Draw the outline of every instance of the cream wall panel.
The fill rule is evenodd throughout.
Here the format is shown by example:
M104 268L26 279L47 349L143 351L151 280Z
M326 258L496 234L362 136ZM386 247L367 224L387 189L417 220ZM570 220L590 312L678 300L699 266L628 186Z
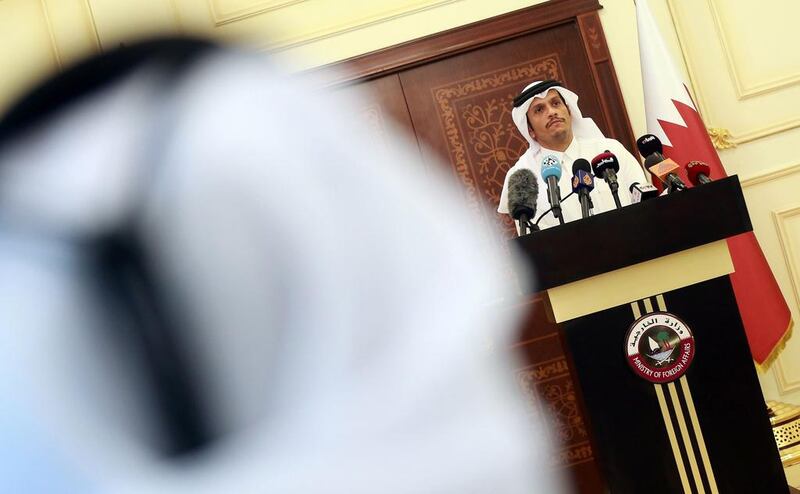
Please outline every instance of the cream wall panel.
M800 127L800 105L788 103L800 101L800 55L793 50L795 33L786 22L776 22L776 18L791 17L794 10L800 9L800 3L786 0L766 0L757 3L728 0L669 0L675 12L675 24L686 55L686 60L707 125L729 129L736 143L742 144Z
M31 85L43 77L58 70L61 62L55 39L50 26L50 22L45 3L38 0L2 0L0 4L0 74L0 110L4 110L8 105Z
M755 233L792 312L794 321L800 323L798 258L800 251L800 218L796 192L800 186L800 159L795 150L800 138L800 57L793 49L795 35L790 20L800 13L800 3L786 0L766 0L756 3L731 0L667 0L673 14L674 26L705 122L708 126L729 129L737 146L719 153L728 172L740 174ZM766 398L800 404L800 339L791 339L769 371L759 376Z
M42 2L46 9L53 38L62 65L67 65L90 54L99 52L100 48L99 39L87 0L43 0Z
M493 2L478 0L386 0L379 2L367 0L351 0L345 4L334 0L276 0L270 1L234 0L173 0L184 27L189 32L202 33L228 41L243 42L261 49L274 51L280 59L294 69L299 70L344 59L535 4L544 0L500 0Z
M778 163L768 172L743 180L744 193L755 232L763 251L790 308L794 322L800 321L800 291L800 275L797 268L800 264L800 200L796 192L800 186L800 159L783 163ZM800 338L791 338L767 373L758 375L766 398L800 405Z
M263 1L241 0L208 0L210 9L215 26L219 26L228 23L237 21L249 17L290 6L294 4L308 1L310 0L279 0Z
M169 34L180 33L182 29L180 18L172 0L85 0L87 4L97 31L97 36L102 50L108 50L116 47L121 43L135 39L160 34ZM205 2L193 1L201 7Z
M800 2L787 0L776 0L764 2L743 2L739 0L706 0L710 8L731 76L735 84L738 96L742 98L759 94L763 92L789 86L800 82L800 51L791 48L796 38L796 22L800 15Z
M795 202L795 205L773 212L773 218L777 231L782 254L790 277L795 307L800 303L800 202ZM791 395L790 400L796 403L800 403L800 361L795 358L786 358L782 356L772 370L775 375L779 392L784 396ZM800 340L790 340L784 352L785 355L800 355ZM800 186L800 179L796 179L794 184ZM795 320L797 320L797 313L795 312Z

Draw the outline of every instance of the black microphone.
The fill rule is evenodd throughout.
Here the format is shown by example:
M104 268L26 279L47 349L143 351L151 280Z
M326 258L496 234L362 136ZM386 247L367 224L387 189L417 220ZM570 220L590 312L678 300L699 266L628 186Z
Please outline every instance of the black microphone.
M527 234L530 220L535 216L538 193L538 182L533 172L525 167L516 171L509 177L508 186L508 209L513 219L518 220L520 228L519 235L522 236ZM533 224L533 231L539 230L537 226Z
M603 178L609 186L617 209L622 208L618 193L619 186L616 174L619 170L619 163L617 157L607 149L605 152L598 155L592 160L592 168L595 175Z
M547 155L542 159L541 168L541 175L547 184L548 192L548 199L554 216L558 219L560 224L564 224L563 218L560 205L560 191L558 183L562 173L560 160L555 155Z
M589 217L592 206L591 202L590 193L594 186L594 178L591 173L590 163L586 159L580 158L573 163L572 170L573 174L572 183L573 192L577 192L581 206L582 219Z
M692 161L686 164L687 175L691 183L696 186L702 184L710 183L712 181L710 178L710 167L705 163L698 161Z
M663 146L659 138L652 134L646 134L637 139L637 147L641 155L646 161L645 166L648 167L647 160L649 159L653 160L652 165L665 159L663 155Z
M637 140L637 146L641 154L645 159L644 166L648 171L668 186L670 192L677 190L682 190L687 187L675 172L680 168L677 163L663 155L663 146L659 138L652 134L645 134Z
M629 188L631 195L631 203L637 203L657 197L659 195L659 191L652 185L646 183L641 185L639 182L634 182Z

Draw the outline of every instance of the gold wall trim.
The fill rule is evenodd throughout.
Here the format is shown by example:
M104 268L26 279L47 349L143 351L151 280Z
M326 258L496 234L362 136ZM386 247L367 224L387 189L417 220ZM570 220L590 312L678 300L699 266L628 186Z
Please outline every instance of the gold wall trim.
M441 7L448 4L458 3L463 0L441 0L432 2L414 2L402 8L388 10L380 14L365 17L352 22L342 24L294 37L285 38L260 47L261 50L269 50L278 52L287 50L358 30L384 23L429 10Z
M796 84L800 81L800 73L757 84L750 87L744 87L735 59L730 49L729 38L719 15L719 9L715 0L707 0L715 26L716 31L724 53L729 71L739 100L746 99L758 95L763 94Z
M730 131L728 129L720 128L707 128L707 131L714 147L719 150L732 148L737 146L737 143L733 141Z
M741 186L744 188L772 181L800 172L800 162L791 165L775 169L744 179L740 179Z
M800 272L794 260L795 247L793 244L786 225L787 220L793 217L800 215L800 205L772 212L773 221L778 235L778 240L784 260L789 273L792 291L796 304L800 305ZM788 376L786 370L782 364L783 353L777 357L773 366L779 392L783 395L800 389L800 379L793 379Z
M734 271L726 240L721 240L682 251L557 287L547 290L556 323L561 322L638 300L643 299L648 312L653 310L648 297L728 274Z
M239 9L229 12L222 12L218 5L218 0L207 0L215 27L235 22L248 18L260 15L264 13L288 7L297 4L306 2L308 0L272 0L259 2L249 7Z

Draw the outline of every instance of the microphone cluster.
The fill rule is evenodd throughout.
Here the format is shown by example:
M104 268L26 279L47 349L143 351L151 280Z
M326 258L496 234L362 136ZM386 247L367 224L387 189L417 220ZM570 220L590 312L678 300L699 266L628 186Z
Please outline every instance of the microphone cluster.
M667 186L669 192L684 190L686 186L676 172L681 167L674 161L663 156L663 146L659 138L652 134L646 134L637 139L637 146L640 153L645 160L644 165L647 170ZM691 183L696 186L710 182L710 167L705 163L698 161L690 161L686 166L687 175Z
M607 150L593 158L590 162L582 158L575 161L572 166L572 192L577 194L580 202L582 218L590 217L593 206L590 194L595 185L595 178L600 177L607 183L614 199L617 210L622 207L619 197L619 185L617 177L620 167L617 157ZM508 188L508 208L513 218L520 223L520 235L526 235L529 229L535 231L539 229L532 221L535 215L538 195L538 185L537 178L532 170L523 168L515 172L509 177ZM646 134L637 140L637 146L641 154L645 159L644 165L649 172L667 186L669 192L684 190L686 186L676 172L681 168L677 163L663 155L663 145L656 135ZM551 212L560 224L564 223L561 205L562 198L559 183L562 173L561 161L555 155L547 155L542 159L540 174L547 187L547 197L551 208L545 214ZM687 175L691 183L696 186L710 182L710 168L707 164L697 161L691 161L686 166ZM657 188L647 183L634 182L629 188L632 203L638 203L658 196L659 192Z

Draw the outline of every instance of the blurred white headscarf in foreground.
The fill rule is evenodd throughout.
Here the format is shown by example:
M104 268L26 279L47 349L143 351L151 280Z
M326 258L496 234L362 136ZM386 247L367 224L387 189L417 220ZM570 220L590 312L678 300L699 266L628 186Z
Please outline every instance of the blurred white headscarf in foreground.
M164 67L148 63L96 89L3 144L0 154L0 453L0 490L5 492L304 493L560 493L543 467L546 442L542 431L532 430L513 380L513 358L506 353L517 318L491 303L511 295L493 262L502 256L477 237L453 187L410 164L417 155L387 156L340 118L349 110L297 81L280 76L259 57L215 49L167 85ZM165 428L153 400L140 345L131 345L138 328L107 300L115 298L96 262L93 241L121 229L140 241L164 302L175 315L173 328L209 436L187 455L165 454Z

